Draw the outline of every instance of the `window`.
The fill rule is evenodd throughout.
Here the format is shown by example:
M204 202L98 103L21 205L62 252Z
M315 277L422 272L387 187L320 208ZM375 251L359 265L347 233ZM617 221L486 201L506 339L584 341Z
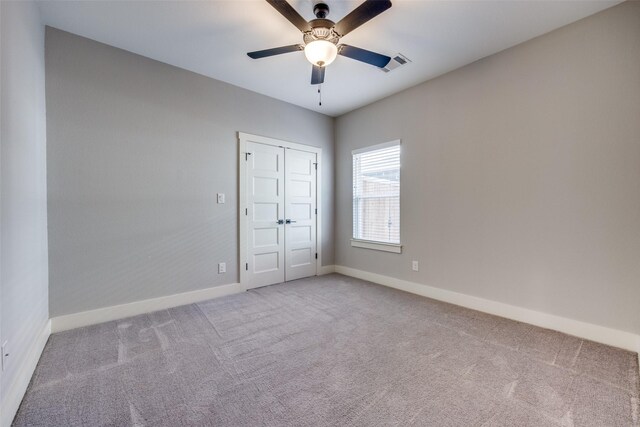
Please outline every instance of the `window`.
M400 141L391 142L353 151L353 235L352 246L401 253L400 238Z

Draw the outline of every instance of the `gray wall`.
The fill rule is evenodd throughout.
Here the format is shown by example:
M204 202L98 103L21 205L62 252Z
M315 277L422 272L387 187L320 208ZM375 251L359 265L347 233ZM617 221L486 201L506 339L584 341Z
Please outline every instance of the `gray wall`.
M4 406L10 388L18 378L18 373L23 362L31 355L29 351L43 331L48 320L48 295L46 153L45 73L44 60L44 28L40 21L38 9L34 2L2 2L0 4L1 26L0 116L1 126L0 168L1 242L1 321L0 342L9 341L9 355L7 366L2 374L1 388Z
M336 123L336 182L345 184L336 187L336 264L355 268L636 333L640 332L640 2L628 2L477 62L339 118ZM398 255L351 247L351 165L351 149L402 138L401 237L405 253ZM411 272L411 260L420 260L420 272Z
M321 147L323 151L323 189L333 189L333 119L316 113L118 49L48 27L46 37L47 92L50 273L50 312L55 316L230 283L238 282L237 165L238 154L237 131L241 131ZM327 190L323 197L323 263L333 265L333 194ZM216 192L226 192L226 204L216 204ZM217 262L227 262L227 274L217 274Z

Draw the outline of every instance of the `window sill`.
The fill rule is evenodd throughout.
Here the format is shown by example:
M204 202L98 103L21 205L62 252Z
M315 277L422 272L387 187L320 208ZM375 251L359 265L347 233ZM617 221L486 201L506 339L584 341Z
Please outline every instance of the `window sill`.
M353 239L351 241L351 246L354 247L362 248L381 251L395 253L399 254L402 253L402 244L386 243L372 241Z

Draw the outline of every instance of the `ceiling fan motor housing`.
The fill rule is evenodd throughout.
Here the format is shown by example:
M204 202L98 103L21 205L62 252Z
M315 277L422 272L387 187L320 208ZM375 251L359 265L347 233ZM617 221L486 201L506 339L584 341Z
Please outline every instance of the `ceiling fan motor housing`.
M335 24L333 21L326 19L319 18L314 20L309 21L309 25L311 26L311 30L304 33L303 38L305 43L309 43L315 40L324 40L329 41L335 44L338 42L339 38L338 34L333 30Z

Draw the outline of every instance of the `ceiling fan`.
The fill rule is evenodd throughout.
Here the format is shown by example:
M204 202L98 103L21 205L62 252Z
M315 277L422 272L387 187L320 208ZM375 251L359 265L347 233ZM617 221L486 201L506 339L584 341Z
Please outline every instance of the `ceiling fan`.
M285 0L265 0L303 33L303 44L296 44L246 53L252 60L291 52L304 51L306 57L313 66L311 80L312 85L323 84L325 74L325 67L335 60L336 56L340 55L382 68L388 64L391 58L387 56L356 47L344 44L338 44L339 39L391 7L392 3L388 0L366 0L341 20L337 24L326 18L329 13L329 7L325 2L320 2L315 5L313 11L316 18L308 22Z

